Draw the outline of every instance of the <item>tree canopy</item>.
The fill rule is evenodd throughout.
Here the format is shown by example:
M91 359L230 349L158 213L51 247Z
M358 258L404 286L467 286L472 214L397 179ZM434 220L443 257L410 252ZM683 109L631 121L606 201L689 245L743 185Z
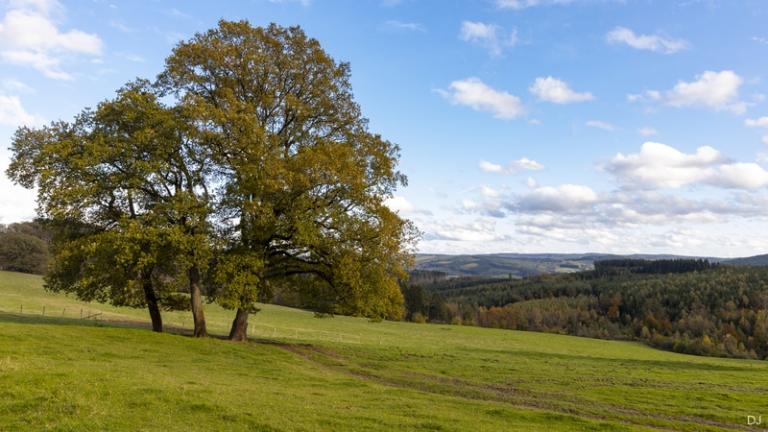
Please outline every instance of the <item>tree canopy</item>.
M54 240L53 267L47 279L50 288L77 292L82 297L138 306L147 304L154 321L162 307L179 307L178 295L189 295L197 334L205 334L201 295L237 311L230 336L237 341L246 338L247 318L257 302L268 300L276 287L300 292L314 310L377 317L400 318L403 301L398 282L405 274L418 231L383 203L397 188L407 182L397 168L400 147L371 132L352 94L349 64L336 62L298 27L253 27L247 22L221 21L218 26L176 46L156 82L137 80L120 89L116 97L84 111L71 122L58 121L42 128L20 128L14 137L9 177L26 187L38 187L39 215L61 228Z
M236 308L242 320L257 300L268 297L274 284L286 284L318 294L317 307L332 312L391 317L399 317L402 301L397 280L404 276L408 255L404 249L413 240L415 229L382 204L398 185L405 184L405 177L396 170L400 148L371 132L351 92L349 64L336 62L324 52L317 41L307 37L299 27L283 28L276 25L257 29L244 22L221 22L218 28L199 34L175 48L158 83L164 94L174 95L195 117L199 135L208 142L222 180L218 211L228 249L218 266L227 276L219 277L215 297L225 306ZM232 337L244 338L245 320L234 324Z

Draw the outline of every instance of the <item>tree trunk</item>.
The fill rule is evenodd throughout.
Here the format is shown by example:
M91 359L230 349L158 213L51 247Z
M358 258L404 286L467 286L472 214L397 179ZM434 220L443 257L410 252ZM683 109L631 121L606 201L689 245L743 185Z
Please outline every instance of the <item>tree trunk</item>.
M163 328L162 319L156 295L150 279L151 278L145 277L143 281L143 289L152 324L152 330L155 332L162 332Z
M247 323L249 312L246 310L238 308L236 314L234 321L233 319L231 330L229 335L229 339L233 341L243 341L247 340Z
M197 266L192 266L189 271L189 277L191 300L191 307L194 323L194 337L203 337L207 336L207 331L205 318L203 309L200 276Z

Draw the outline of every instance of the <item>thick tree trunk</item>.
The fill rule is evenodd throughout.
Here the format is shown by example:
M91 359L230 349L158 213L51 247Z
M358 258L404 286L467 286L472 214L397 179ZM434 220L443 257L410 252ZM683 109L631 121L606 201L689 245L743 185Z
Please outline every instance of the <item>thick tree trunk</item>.
M229 335L229 339L233 341L243 341L247 340L247 322L249 314L247 310L241 309L237 309L236 315L234 321L233 319L231 330Z
M146 277L143 281L143 288L147 305L152 323L152 330L155 332L162 332L163 328L162 319L156 295L150 279Z
M203 309L202 294L199 270L196 266L192 266L189 271L189 277L191 300L191 307L194 323L194 337L203 337L207 336L207 331L205 318Z

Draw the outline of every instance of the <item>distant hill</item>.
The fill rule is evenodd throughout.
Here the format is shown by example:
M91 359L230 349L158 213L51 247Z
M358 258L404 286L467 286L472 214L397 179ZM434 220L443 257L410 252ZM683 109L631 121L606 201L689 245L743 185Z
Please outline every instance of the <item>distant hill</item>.
M750 257L739 258L723 260L722 262L726 264L734 265L757 266L768 266L768 254L763 254Z
M595 261L626 258L654 260L665 259L702 258L675 255L647 254L618 255L593 253L575 254L560 254L550 253L528 254L503 253L497 254L462 255L427 254L417 254L414 270L429 272L433 274L443 274L448 277L465 276L500 277L510 277L518 278L541 274L560 273L565 273L592 269ZM756 257L734 259L730 260L719 258L707 258L713 261L739 265L768 265L768 254ZM755 262L740 262L745 260L755 260Z

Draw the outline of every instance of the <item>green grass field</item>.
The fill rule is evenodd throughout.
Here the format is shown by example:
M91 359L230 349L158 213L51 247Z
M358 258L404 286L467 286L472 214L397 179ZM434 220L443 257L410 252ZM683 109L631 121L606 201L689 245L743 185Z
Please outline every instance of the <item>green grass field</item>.
M199 340L176 334L155 334L135 323L146 323L146 311L82 303L68 297L43 292L40 277L0 272L0 430L117 431L368 431L659 430L761 430L746 425L747 415L768 417L768 362L694 357L655 350L639 344L536 333L453 326L387 322L375 323L351 317L315 318L312 313L268 305L251 320L252 342L239 344L213 338ZM206 311L212 332L225 334L232 313L209 304ZM164 313L165 322L177 327L191 327L186 313ZM99 320L80 319L81 309L84 316L100 313Z

